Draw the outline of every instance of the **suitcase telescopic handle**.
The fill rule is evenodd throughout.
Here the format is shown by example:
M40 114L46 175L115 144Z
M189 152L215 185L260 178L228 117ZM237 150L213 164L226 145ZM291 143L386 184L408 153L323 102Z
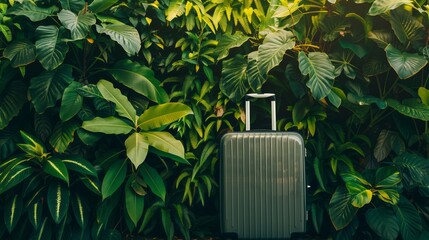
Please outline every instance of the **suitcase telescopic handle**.
M246 126L246 131L250 131L250 98L271 98L271 118L272 130L275 131L276 129L276 109L275 94L271 93L258 94L256 93L252 93L250 94L246 94L245 102Z

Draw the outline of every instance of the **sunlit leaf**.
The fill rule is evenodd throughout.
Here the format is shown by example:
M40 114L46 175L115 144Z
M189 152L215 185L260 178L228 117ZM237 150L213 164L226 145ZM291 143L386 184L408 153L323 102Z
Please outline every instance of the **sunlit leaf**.
M166 132L142 132L140 133L144 138L145 140L149 145L162 152L174 160L181 162L187 162L185 158L184 149L183 144L178 140L173 137L170 133Z
M134 165L136 169L143 163L146 158L148 152L149 146L149 144L145 137L140 133L133 133L126 139L125 144L127 155L127 156L133 164Z
M97 13L104 11L108 9L118 2L118 0L94 0L88 7L92 12Z
M389 0L374 0L368 12L368 14L373 16L378 15L397 8L402 5L411 5L413 1L409 0L397 0L393 1Z
M124 49L126 53L130 56L134 55L138 53L141 47L141 42L139 34L137 30L133 27L123 24L108 24L106 25L96 25L97 32L101 34L103 33L108 35L112 40L116 42Z
M80 14L76 15L71 11L62 9L58 14L57 14L59 19L65 28L66 28L71 31L71 36L73 40L75 40L82 39L86 37L90 31L92 25L95 25L96 21L96 20L95 16L91 13Z
M186 105L182 103L164 103L166 104L161 104L153 106L144 111L142 115L139 117L137 122L140 129L144 131L156 129L160 128L176 121L185 116L193 113L191 109Z
M427 65L427 61L424 56L414 53L402 52L389 44L385 49L387 58L389 63L401 79L406 79L418 73L421 69Z
M96 132L108 134L126 134L133 130L133 127L129 124L122 120L118 118L114 117L110 117L104 118L97 117L93 119L88 121L84 121L82 124L82 128L88 131L92 132Z

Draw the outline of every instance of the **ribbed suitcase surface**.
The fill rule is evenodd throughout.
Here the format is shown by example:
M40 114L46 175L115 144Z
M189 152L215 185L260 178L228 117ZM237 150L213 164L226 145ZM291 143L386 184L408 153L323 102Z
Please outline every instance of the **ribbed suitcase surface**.
M221 181L221 232L236 234L239 239L282 239L289 238L292 232L305 232L306 211L305 206L305 150L302 137L298 134L290 132L237 132L225 134L221 141L222 174Z

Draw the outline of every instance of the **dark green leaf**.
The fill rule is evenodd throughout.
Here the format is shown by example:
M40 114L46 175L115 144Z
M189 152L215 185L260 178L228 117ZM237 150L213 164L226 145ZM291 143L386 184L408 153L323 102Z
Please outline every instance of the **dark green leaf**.
M66 165L67 169L81 173L85 175L89 175L92 176L97 177L97 173L93 165L82 157L70 157L70 156L62 160L65 165Z
M162 178L156 170L148 165L149 164L144 164L140 166L139 173L140 175L147 184L153 193L164 201L165 201L166 194L166 190L164 182Z
M58 181L54 181L49 184L49 185L47 197L47 201L50 213L55 223L59 224L62 220L67 214L69 205L70 197L70 193L69 189L60 182Z
M217 60L220 60L228 56L230 48L231 49L237 47L239 47L249 39L249 37L244 35L242 32L238 31L233 34L233 35L226 33L227 34L222 34L218 41L219 42L214 51L215 55L217 55Z
M104 11L108 9L118 2L118 0L94 0L88 7L92 12L97 13Z
M17 40L7 45L7 46L4 50L3 54L5 58L9 59L11 62L11 66L16 68L18 67L25 66L35 61L36 59L36 49L35 45L30 42Z
M424 56L414 53L402 52L389 44L385 49L387 58L389 63L401 79L406 79L416 74L423 68L427 65L427 61Z
M23 199L17 194L14 195L9 197L2 208L4 209L4 222L8 231L9 231L10 234L14 229L16 226L21 217L22 212L23 208Z
M85 2L82 0L60 0L62 8L68 10L75 12L79 12L81 9L82 11L85 5Z
M247 59L242 55L236 55L235 57L227 60L223 61L222 76L220 83L220 88L223 93L231 99L236 102L240 101L240 100L247 92L250 88L249 83L247 76Z
M72 73L72 69L70 65L63 65L53 71L43 72L38 76L31 79L29 90L29 93L31 97L31 100L36 110L36 112L40 113L44 112L48 108L54 106L57 100L61 98L64 90L73 80Z
M35 22L43 20L54 15L58 10L58 8L54 5L51 6L47 8L38 7L34 2L30 1L22 1L22 3L17 3L20 1L17 1L17 2L13 7L9 9L7 13L19 16L24 16L28 17L31 21Z
M174 235L174 226L172 221L171 218L170 210L162 208L161 211L161 217L164 230L167 236L167 238L168 240L172 240Z
M76 221L81 228L84 229L88 224L90 217L91 210L90 205L89 205L87 200L81 195L77 193L74 193L72 199L71 198L71 203L73 211Z
M419 213L413 205L405 198L401 198L398 204L393 206L393 209L399 221L399 227L401 236L405 240L413 240L417 239L420 235L422 231L422 220Z
M121 186L125 179L127 171L127 161L121 160L117 160L110 166L105 175L103 179L101 191L103 200L110 196Z
M5 91L1 92L0 97L0 130L6 128L10 122L14 117L18 115L25 102L27 102L26 85L23 81L19 80L13 80L7 84Z
M35 203L30 205L28 209L28 219L35 229L38 229L42 222L42 205L41 201L39 201Z
M143 215L144 205L144 196L139 195L135 192L131 186L131 182L132 182L134 178L130 177L127 182L125 186L125 205L128 215L134 224L134 227L136 227L138 222L142 216Z
M61 28L60 29L53 25L48 26L40 26L36 29L36 33L39 39L35 42L37 58L45 69L49 71L54 70L62 64L69 49L69 48L66 42L62 41L62 36L65 29Z
M429 106L426 105L422 103L416 99L409 99L403 100L402 104L398 101L394 99L387 99L388 106L392 107L394 109L400 113L404 115L415 119L419 119L423 121L429 121Z
M376 172L376 180L375 187L378 188L387 188L394 187L401 182L401 179L400 174L396 167L381 167L383 168L378 168Z
M86 37L90 31L92 25L95 25L96 21L95 15L91 13L87 13L83 14L79 13L78 15L75 14L71 11L63 9L58 13L58 17L61 22L64 26L66 28L71 31L71 36L73 40L77 40L82 39Z
M149 207L144 213L144 215L143 220L138 232L141 233L146 227L152 219L155 214L158 210L163 204L160 200Z
M0 175L0 180L2 180L2 184L0 186L0 194L12 188L20 183L26 179L33 174L34 171L32 167L23 165L17 165L11 169L7 172L8 173L4 172Z
M64 91L62 98L60 112L60 117L62 121L67 121L71 119L73 117L81 110L83 103L83 97L77 93L76 89L80 88L83 84L73 81Z
M132 62L131 60L123 60L117 62L114 67L107 70L117 81L123 84L138 93L157 103L164 103L169 101L168 95L162 87L160 87L160 82L155 78L154 73L151 69L147 67L136 62Z
M50 175L65 181L68 185L69 183L69 176L68 171L64 163L59 159L55 158L50 158L52 159L46 159L46 161L44 163L43 170Z
M337 230L341 229L347 226L352 220L356 213L358 209L354 207L351 203L351 196L345 187L339 186L331 198L329 205L329 209L328 209L331 220L334 226Z
M405 153L402 154L398 156L393 159L394 164L404 170L402 172L404 174L409 174L409 176L414 182L419 183L423 185L428 185L429 183L429 161L425 158L422 157L415 154L405 152Z
M97 179L93 179L87 176L84 176L79 179L82 181L82 182L87 188L93 192L98 195L101 195L100 185L98 180Z
M59 122L55 127L52 133L51 137L49 141L54 150L59 153L64 153L67 149L69 145L74 139L74 135L75 131L79 128L79 125L75 122Z
M418 19L413 16L411 12L403 9L397 9L391 11L390 16L390 22L393 30L398 38L402 44L406 45L410 43L418 44L419 47L423 47L423 43L425 38L425 30L423 24ZM422 42L421 44L418 42Z

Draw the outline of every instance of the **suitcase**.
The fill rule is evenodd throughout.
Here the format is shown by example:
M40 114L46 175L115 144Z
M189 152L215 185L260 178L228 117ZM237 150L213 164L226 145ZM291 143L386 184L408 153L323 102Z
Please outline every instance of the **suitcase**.
M221 177L220 182L221 194L221 228L222 236L243 239L289 239L292 233L304 233L307 219L306 204L305 159L305 151L303 139L299 134L291 132L276 132L275 94L247 94L245 103L246 113L246 132L234 132L225 134L221 140L220 152L221 156ZM272 131L250 131L250 98L271 98Z

